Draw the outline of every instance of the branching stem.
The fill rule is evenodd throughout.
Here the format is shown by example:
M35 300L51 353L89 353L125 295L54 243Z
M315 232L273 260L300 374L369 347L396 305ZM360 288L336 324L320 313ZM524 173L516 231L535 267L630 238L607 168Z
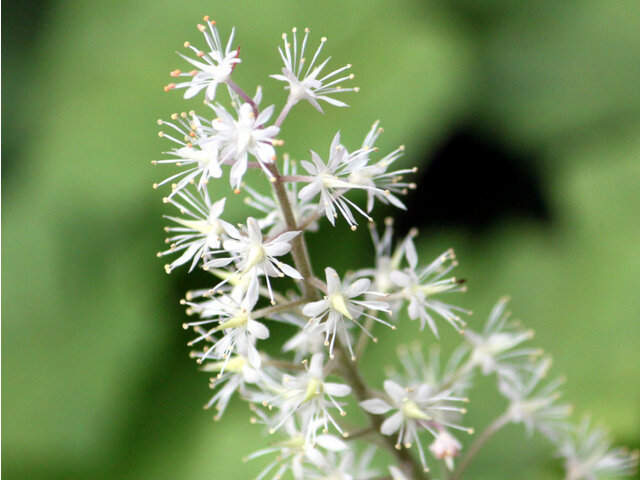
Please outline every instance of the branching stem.
M259 112L257 106L251 97L239 86L230 78L226 79L226 84L247 103L251 106L254 114L257 119Z
M295 102L291 102L291 96L289 96L286 103L278 117L275 123L276 127L280 127L284 121L292 107L294 106Z
M367 427L349 434L345 439L347 441L352 441L365 436L376 433L373 428L374 427L368 426L370 427Z
M275 313L291 310L307 302L307 299L299 299L288 303L278 304L273 306L267 307L254 311L251 316L253 319L257 319L261 318L266 317Z
M263 365L267 366L271 366L279 368L287 369L291 370L304 371L305 369L304 365L290 362L277 360L273 359L263 360Z
M390 436L382 435L380 429L383 422L383 416L365 412L370 422L370 428L376 432L389 451L394 455L401 469L411 476L415 480L429 480L429 476L424 470L421 465L411 454L408 449L397 449L394 439ZM305 279L301 282L304 300L316 300L320 298L319 291L311 281L314 277L304 238L304 231L292 240L292 255L296 268ZM361 375L357 365L351 359L349 353L340 340L335 338L335 348L339 354L340 366L345 380L351 388L356 399L360 402L370 398L370 391ZM299 230L293 211L291 203L276 163L269 164L269 170L274 178L272 185L289 231ZM275 124L279 125L292 105L288 101Z
M292 240L292 249L291 251L297 271L303 276L302 286L303 296L306 300L317 299L317 294L312 286L308 281L313 275L303 234L303 232ZM298 228L290 201L276 163L274 162L268 166L269 170L272 174L274 178L273 185L274 191L284 217L288 229L292 231L298 230Z
M502 428L510 421L510 416L506 413L505 413L492 422L475 440L471 445L469 449L452 475L451 480L459 480L464 472L468 467L476 455L490 438Z
M280 177L282 181L287 182L304 182L308 183L312 182L316 180L315 177L307 175L284 175Z

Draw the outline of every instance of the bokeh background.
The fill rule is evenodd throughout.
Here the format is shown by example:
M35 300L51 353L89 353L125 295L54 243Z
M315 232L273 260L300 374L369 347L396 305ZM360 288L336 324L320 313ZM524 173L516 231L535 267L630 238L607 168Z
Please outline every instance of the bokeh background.
M178 271L167 277L154 253L163 247L161 194L150 187L167 173L148 163L169 147L157 134L156 118L202 105L162 91L170 70L184 65L175 53L185 40L203 43L195 25L205 13L216 19L225 37L235 24L243 61L234 75L248 91L263 84L266 104L284 102L283 85L266 77L282 68L276 50L282 31L309 25L315 40L326 34L333 66L352 62L361 93L348 97L349 109L328 108L323 117L306 104L297 107L281 132L291 156L304 159L309 148L325 153L334 131L341 128L346 145L357 145L375 118L386 128L379 145L385 151L406 144L405 166L420 165L419 189L408 198L409 212L399 215L398 230L420 227L419 249L426 260L453 246L461 260L458 275L468 279L469 293L458 301L475 312L470 325L480 326L495 300L508 293L516 316L537 332L535 342L555 356L554 373L568 376L564 390L579 416L587 413L609 425L615 442L637 447L640 441L640 3L636 0L534 1L520 0L190 1L139 0L122 2L33 0L2 3L2 233L2 473L5 479L253 479L263 463L240 461L247 454L265 444L259 428L248 425L246 404L237 403L218 424L201 407L209 397L207 378L188 357L188 334L179 328L185 316L177 302L187 289L209 285L207 277ZM520 427L508 427L490 443L469 474L481 479L562 478L560 463L542 440L526 437ZM309 237L317 270L331 264L343 272L372 261L365 227L355 234L342 224ZM381 343L368 351L363 363L368 380L380 382L382 366L393 362L394 344L416 338L430 345L433 336L407 323L397 332L381 332ZM505 404L482 381L470 406L467 422L481 430ZM377 218L399 213L379 208ZM232 218L240 219L240 207L232 207Z

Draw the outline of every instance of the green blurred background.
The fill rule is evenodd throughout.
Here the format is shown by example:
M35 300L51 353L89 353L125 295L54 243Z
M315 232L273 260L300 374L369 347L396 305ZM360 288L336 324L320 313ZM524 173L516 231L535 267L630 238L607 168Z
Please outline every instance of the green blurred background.
M167 173L149 165L168 145L157 137L156 118L200 105L161 91L170 70L184 65L175 53L185 40L203 44L195 25L207 13L217 20L223 36L235 25L244 60L233 77L248 90L263 84L266 104L284 102L282 85L266 77L282 68L276 50L282 31L309 25L315 40L326 34L333 66L352 62L361 92L348 98L351 109L328 108L322 117L306 104L297 107L281 133L293 158L304 158L309 147L324 153L334 132L341 128L346 144L356 146L375 118L386 128L379 145L384 152L402 143L408 147L404 165L420 165L419 191L413 193L398 229L421 226L420 251L426 260L453 246L460 260L459 275L468 279L469 293L459 302L475 311L470 324L479 328L493 303L503 294L511 294L514 314L537 332L535 342L555 356L554 372L568 376L564 391L579 415L589 413L610 426L615 442L638 447L640 436L640 7L638 0L549 1L471 0L254 1L157 1L97 2L35 0L3 3L2 316L2 472L6 479L253 479L263 463L242 463L242 457L265 444L259 428L248 425L248 408L238 401L218 424L201 407L209 397L206 377L189 358L179 299L187 289L209 285L205 276L177 271L167 277L154 253L163 247L161 194L150 187ZM470 471L470 479L561 478L559 464L542 440L525 438L521 428L509 427L497 437ZM317 270L331 263L341 271L370 263L366 229L352 234L343 224L310 237ZM368 379L379 383L383 365L393 362L393 345L416 337L416 324L407 324L397 332L381 332L381 342L363 359ZM467 423L481 429L504 404L482 381L470 406ZM376 218L398 212L379 209ZM432 335L422 332L426 346Z

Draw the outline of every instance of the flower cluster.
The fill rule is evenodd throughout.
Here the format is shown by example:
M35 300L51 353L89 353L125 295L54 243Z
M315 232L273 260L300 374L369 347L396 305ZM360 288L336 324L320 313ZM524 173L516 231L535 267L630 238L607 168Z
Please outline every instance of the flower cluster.
M218 420L236 395L250 403L253 422L274 438L269 447L246 457L272 457L257 478L322 478L360 480L379 478L385 472L370 466L384 444L393 459L387 469L394 479L425 479L433 463L451 471L458 479L477 450L460 433L474 433L463 419L475 375L496 375L499 392L506 398L505 413L489 426L483 441L507 423L522 423L529 432L540 432L556 445L565 460L569 480L630 473L638 458L620 449L611 449L601 433L582 424L575 438L568 422L569 406L558 401L560 381L543 382L551 361L538 350L524 345L533 335L508 317L506 298L498 302L480 334L467 327L466 318L471 312L448 299L466 289L463 281L450 275L457 263L452 249L421 263L415 243L417 230L394 243L393 222L388 219L381 234L370 218L376 202L406 209L400 197L416 186L404 177L415 172L415 168L393 168L404 152L404 146L380 156L375 142L383 131L376 120L359 146L345 146L339 131L332 136L326 157L311 150L305 160L294 161L282 150L281 127L296 105L305 100L322 113L321 103L344 108L343 94L359 90L344 85L354 78L347 65L331 70L323 52L325 37L314 51L307 48L312 40L308 28L300 40L295 28L278 50L284 66L271 78L284 82L287 98L276 116L276 105L262 107L262 90L258 85L252 97L232 79L241 60L240 49L234 46L234 29L224 42L214 22L207 16L198 28L206 44L204 51L186 42L188 71L175 70L170 73L179 83L169 83L164 90L184 89L184 99L203 96L207 113L183 112L157 122L164 128L160 135L172 142L165 158L151 163L175 169L153 187L169 190L162 200L176 209L168 218L166 248L157 255L170 258L164 268L169 273L179 268L207 271L213 280L208 287L188 292L182 302L191 318L183 327L194 332L191 355L210 377L213 395L205 407L215 409ZM402 371L389 370L378 391L364 381L358 363L369 343L379 342L376 333L408 328L415 319L421 332L428 325L427 339L437 337L443 324L464 335L462 343L442 369L436 348L425 359L419 347L397 349ZM305 232L318 230L325 222L335 227L340 216L353 231L362 218L370 222L375 258L373 267L342 273L334 266L324 266L324 275L315 276L306 245ZM246 204L255 211L238 222L231 222L231 197L220 196L227 178L233 192L247 191ZM290 336L278 348L263 348L274 322L285 324ZM250 168L262 173L271 194L246 184ZM344 418L354 408L365 414L347 423ZM215 198L209 186L218 181ZM358 425L364 416L370 423Z

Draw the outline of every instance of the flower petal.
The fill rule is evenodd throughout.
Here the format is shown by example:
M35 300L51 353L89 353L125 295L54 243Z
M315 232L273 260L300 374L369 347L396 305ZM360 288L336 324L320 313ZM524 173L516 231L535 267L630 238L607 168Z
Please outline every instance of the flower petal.
M402 413L399 411L393 415L385 420L381 426L380 432L385 435L390 435L398 430L401 426L404 420Z
M375 398L376 399L371 399L360 402L360 406L367 411L371 413L380 415L386 413L392 409L393 407L386 403L384 400Z

